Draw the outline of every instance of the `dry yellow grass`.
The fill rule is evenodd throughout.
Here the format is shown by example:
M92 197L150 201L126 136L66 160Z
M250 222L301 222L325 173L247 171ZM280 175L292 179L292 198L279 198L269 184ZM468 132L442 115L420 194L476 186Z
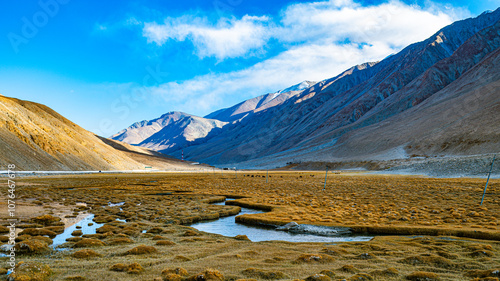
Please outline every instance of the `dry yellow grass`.
M101 175L25 178L17 190L19 206L28 206L36 199L44 210L22 220L28 230L25 239L44 241L32 237L55 229L30 219L45 214L60 217L52 205L63 206L81 216L86 213L92 213L105 224L96 234L81 237L101 242L99 247L81 250L75 249L39 255L19 255L18 261L37 262L50 266L52 273L50 280L150 280L174 280L200 274L218 281L222 275L226 280L252 278L260 280L281 279L337 280L363 278L373 280L417 280L425 273L440 280L470 280L474 278L496 278L500 267L498 234L499 200L497 195L499 180L492 180L484 205L480 209L479 205L484 179L437 179L403 176L375 176L359 174L330 174L326 191L322 191L324 174L305 172L270 172L270 182L266 184L264 172L242 172L235 179L232 175L192 174ZM224 200L224 196L239 198L237 205L263 208L269 213L247 216L242 220L282 224L292 221L312 224L349 226L356 230L391 234L411 234L411 236L378 236L371 241L330 244L316 243L262 242L257 243L200 232L184 225L190 222L233 214L239 211L239 207L212 205L208 203ZM145 271L131 269L135 274L109 270L113 265L122 264L128 266L136 263ZM82 240L79 236L66 243L71 248ZM126 202L122 206L106 207L110 203ZM180 268L184 270L167 272L166 268ZM133 253L145 253L136 255L125 255L131 248ZM447 237L452 235L476 238ZM5 190L1 189L1 196L5 196Z

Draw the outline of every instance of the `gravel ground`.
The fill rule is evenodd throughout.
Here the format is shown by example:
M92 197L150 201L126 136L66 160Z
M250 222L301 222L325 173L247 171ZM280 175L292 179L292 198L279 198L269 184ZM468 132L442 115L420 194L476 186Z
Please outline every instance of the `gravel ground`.
M493 158L493 155L478 155L474 156L454 156L413 160L408 161L408 160L403 161L398 165L383 171L400 174L414 174L425 175L433 177L486 177L490 169ZM492 178L500 178L500 155L495 161L492 172Z

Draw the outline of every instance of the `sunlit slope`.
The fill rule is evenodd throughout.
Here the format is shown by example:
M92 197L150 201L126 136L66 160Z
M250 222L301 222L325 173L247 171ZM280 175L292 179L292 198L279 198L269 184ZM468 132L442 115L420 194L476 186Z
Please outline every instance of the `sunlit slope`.
M0 96L0 170L6 169L8 164L15 164L18 170L119 170L144 169L145 165L122 151L115 149L90 132L85 130L62 116L48 107L37 103ZM142 154L147 155L142 150Z

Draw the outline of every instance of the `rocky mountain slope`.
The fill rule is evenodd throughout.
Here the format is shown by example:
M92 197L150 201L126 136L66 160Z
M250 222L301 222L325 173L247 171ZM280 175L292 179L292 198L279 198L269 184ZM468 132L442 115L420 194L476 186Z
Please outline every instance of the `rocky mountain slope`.
M189 164L171 158L167 158L162 154L143 148L137 148L118 142L113 144L121 149L115 148L105 141L68 120L53 110L41 104L0 96L0 170L6 170L8 164L15 164L17 171L59 170L57 171L74 170L144 170L145 165L163 169L183 167L191 168Z
M404 158L415 153L407 146L394 142L390 145L383 145L396 139L401 133L397 129L380 140L380 135L366 136L356 141L349 137L357 130L383 122L392 117L405 119L400 114L415 107L446 87L497 48L494 38L498 27L494 24L500 19L500 9L477 17L457 22L444 28L425 41L413 44L396 54L376 63L367 63L350 69L336 77L320 82L288 100L279 106L259 112L234 124L227 125L219 135L202 144L185 149L185 155L190 158L217 164L238 163L254 159L275 159L276 164L281 165L290 161L310 161L319 158L331 161L353 159L358 157L379 158ZM463 150L459 153L465 154L490 151L482 144L477 147ZM358 147L354 143L370 142L378 138L377 146L368 150L364 143ZM431 156L437 153L458 153L450 147L442 151L428 151ZM481 37L480 30L491 28L490 35ZM349 143L352 143L352 149L347 149ZM408 123L405 128L411 128L412 124ZM328 147L328 154L324 151ZM271 163L263 160L259 162ZM260 163L256 160L251 163ZM222 152L220 146L225 148Z
M139 144L144 140L150 137L161 130L165 127L171 124L188 115L184 113L180 112L169 112L156 119L148 121L146 120L132 124L131 126L119 132L111 137L112 139L125 142L129 144Z
M190 145L194 145L197 140L205 138L210 133L214 134L220 130L228 122L224 122L217 120L204 118L191 115L183 114L182 117L164 127L159 131L139 143L140 146L167 153L181 149Z
M204 117L200 117L180 112L169 112L156 119L138 122L110 137L115 140L122 141L129 144L141 146L165 153L177 152L182 148L206 142L210 138L221 132L221 128L230 122L239 121L256 113L266 109L278 106L316 83L314 82L304 81L303 82L280 91L264 95L244 101L232 107L216 111Z
M271 106L264 106L273 101L275 95L265 95L207 115L209 117L231 122L218 131L183 147L186 158L213 164L247 167L276 167L292 162L384 160L451 155L469 155L499 152L500 132L498 89L500 68L498 64L500 29L500 9L472 18L456 22L442 29L426 40L409 46L398 53L378 62L366 63L349 69L337 76L317 83L308 88L285 97L283 101ZM173 148L168 152L179 157L180 151Z
M304 90L313 86L317 82L304 81L298 84L277 92L259 96L242 102L229 108L222 109L205 116L205 118L215 119L228 122L239 120L266 109L280 105L289 99L297 95Z

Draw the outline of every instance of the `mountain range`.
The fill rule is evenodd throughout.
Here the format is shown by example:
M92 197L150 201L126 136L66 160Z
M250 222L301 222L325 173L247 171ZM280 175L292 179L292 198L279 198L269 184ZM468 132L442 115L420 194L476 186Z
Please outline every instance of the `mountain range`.
M132 144L167 153L174 153L180 149L200 143L206 139L209 134L211 136L221 132L222 127L232 122L239 121L266 109L280 105L287 100L297 95L302 91L315 84L315 82L305 81L301 83L280 91L256 97L245 101L231 107L216 111L204 117L199 117L181 112L169 112L156 119L137 122L125 129L112 136L112 139Z
M500 142L500 98L498 89L500 72L500 9L483 13L478 17L458 21L442 29L426 40L411 45L379 62L370 62L355 66L335 77L318 82L305 81L287 89L247 100L229 108L218 110L204 117L175 112L168 113L158 119L136 123L111 138L132 144L142 146L179 157L182 151L187 159L218 165L233 165L241 167L274 167L294 163L310 162L383 161L416 157L460 156L499 152Z
M147 167L172 170L195 170L204 168L166 155L223 167L256 168L272 168L290 165L297 168L352 167L384 168L413 167L415 171L422 167L436 171L447 165L453 169L468 170L459 161L483 170L491 155L500 151L500 8L473 18L458 21L440 30L428 39L413 44L379 62L369 62L352 67L334 77L317 82L306 81L282 90L253 98L202 117L180 112L169 112L154 120L137 122L108 139L89 132L42 104L0 96L0 170L5 170L8 164L14 164L21 170L143 170Z

